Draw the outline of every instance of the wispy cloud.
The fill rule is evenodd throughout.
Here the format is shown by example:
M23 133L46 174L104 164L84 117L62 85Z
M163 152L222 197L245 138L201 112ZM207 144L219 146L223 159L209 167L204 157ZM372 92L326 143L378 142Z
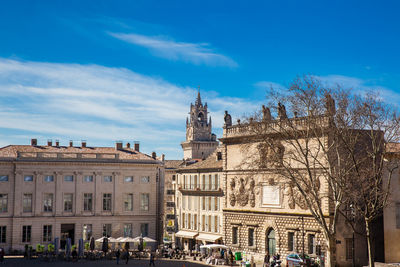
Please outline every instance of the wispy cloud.
M143 150L148 153L155 149L158 153L165 153L171 158L182 158L180 143L185 139L185 120L191 102L195 101L196 89L174 85L164 80L143 75L124 68L113 68L96 65L65 64L0 59L0 91L2 96L0 100L0 126L3 135L0 141L0 145L29 143L27 136L45 138L56 138L62 141L87 139L89 145L112 145L113 140L141 141ZM207 101L213 121L213 130L220 138L224 110L228 110L234 117L238 117L251 110L256 108L256 104L246 99L221 97L215 92L202 91L203 101Z
M178 42L165 37L155 36L147 36L134 33L117 33L109 32L108 34L120 40L143 47L148 48L153 55L171 60L189 62L198 65L221 66L225 66L235 68L239 65L231 58L222 54L218 53L207 43L198 43Z
M329 86L340 86L344 88L352 89L354 93L363 94L369 91L373 91L378 92L381 98L388 103L398 106L400 102L400 94L393 90L384 86L378 85L371 83L371 81L349 76L341 75L334 75L318 76L314 76L319 79L323 83ZM275 82L265 81L260 81L255 84L255 86L265 88L272 88L280 90L286 90L287 87L281 84Z

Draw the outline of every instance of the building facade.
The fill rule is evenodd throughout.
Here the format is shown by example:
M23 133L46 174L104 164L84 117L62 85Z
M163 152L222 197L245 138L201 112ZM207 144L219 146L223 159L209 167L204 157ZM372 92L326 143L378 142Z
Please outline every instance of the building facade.
M222 207L223 187L221 176L222 172L222 157L221 153L218 149L204 160L181 168L177 172L177 188L176 195L177 221L179 226L179 230L176 234L178 244L186 250L193 250L196 246L212 243L223 243L223 237L222 233L223 225Z
M26 245L46 244L54 241L55 237L59 237L61 248L65 245L66 239L71 238L72 244L77 243L80 238L87 240L92 236L97 239L105 235L114 237L127 236L135 237L142 234L158 240L161 235L159 211L160 182L163 178L164 170L162 163L151 157L140 152L138 143L133 150L128 143L124 148L122 143L117 143L115 147L88 147L84 141L81 146L73 146L72 142L67 146L60 146L58 142L54 145L50 142L46 145L38 145L36 140L32 138L31 145L10 145L0 149L0 245L9 250L21 250Z

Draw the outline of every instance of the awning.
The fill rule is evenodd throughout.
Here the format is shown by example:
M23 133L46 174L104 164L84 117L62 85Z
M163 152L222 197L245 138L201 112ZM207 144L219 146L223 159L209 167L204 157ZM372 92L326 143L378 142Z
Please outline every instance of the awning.
M209 234L201 233L195 238L198 240L209 242L215 242L217 240L222 238L222 236L221 235Z
M198 233L198 232L183 231L179 231L174 235L177 237L188 238L192 239L199 234Z

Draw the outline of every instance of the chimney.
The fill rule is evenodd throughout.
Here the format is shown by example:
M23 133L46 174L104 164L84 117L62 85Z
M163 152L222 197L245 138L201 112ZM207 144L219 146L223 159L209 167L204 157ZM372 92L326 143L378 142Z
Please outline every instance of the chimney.
M139 148L139 142L135 142L134 145L134 150L138 152L140 151Z
M82 148L86 148L86 140L82 140L81 146Z
M37 139L31 139L31 146L37 146Z
M165 154L162 154L161 159L162 162L166 161L165 160Z
M129 150L130 147L130 145L129 141L126 145L126 146Z
M115 149L118 150L122 150L123 146L123 145L122 141L117 141L115 145Z
M69 142L69 147L73 147L73 141L71 139Z
M153 151L152 154L152 158L155 159L156 159L156 152Z
M52 141L53 140L49 139L47 141L47 146L52 146Z
M59 147L59 140L56 140L55 144L56 142L56 147Z

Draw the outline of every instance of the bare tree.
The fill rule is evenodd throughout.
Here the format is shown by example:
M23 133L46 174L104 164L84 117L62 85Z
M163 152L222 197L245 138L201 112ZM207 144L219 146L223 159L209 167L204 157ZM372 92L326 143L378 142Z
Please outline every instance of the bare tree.
M357 209L365 212L368 208L367 222L376 217L377 211L371 212L374 208L382 210L388 194L380 194L382 176L384 167L382 154L385 148L386 140L382 137L385 130L383 126L388 125L389 116L382 116L387 109L383 110L381 116L375 115L376 111L366 104L378 103L377 99L370 96L353 96L350 91L339 87L332 88L324 85L317 79L312 76L305 76L295 79L291 84L286 92L276 91L272 87L268 95L271 103L261 111L246 119L242 126L249 140L243 144L243 152L247 154L247 159L242 162L241 168L260 171L277 173L292 193L289 199L289 206L293 208L297 206L310 212L321 228L326 241L325 247L327 252L326 261L326 266L335 266L336 260L336 228L342 205L351 201L358 204ZM357 185L354 181L354 173L360 181L375 183L375 196L366 188L361 198L353 191ZM397 120L392 120L395 116L390 119L391 136L399 136ZM372 124L368 117L375 118L375 123L379 122L380 128ZM349 199L349 184L352 188L352 195L357 195ZM363 208L361 203L369 203L367 209L365 204ZM377 164L370 165L371 160ZM271 115L276 114L276 119ZM253 149L256 142L257 148ZM373 197L375 202L371 203Z

